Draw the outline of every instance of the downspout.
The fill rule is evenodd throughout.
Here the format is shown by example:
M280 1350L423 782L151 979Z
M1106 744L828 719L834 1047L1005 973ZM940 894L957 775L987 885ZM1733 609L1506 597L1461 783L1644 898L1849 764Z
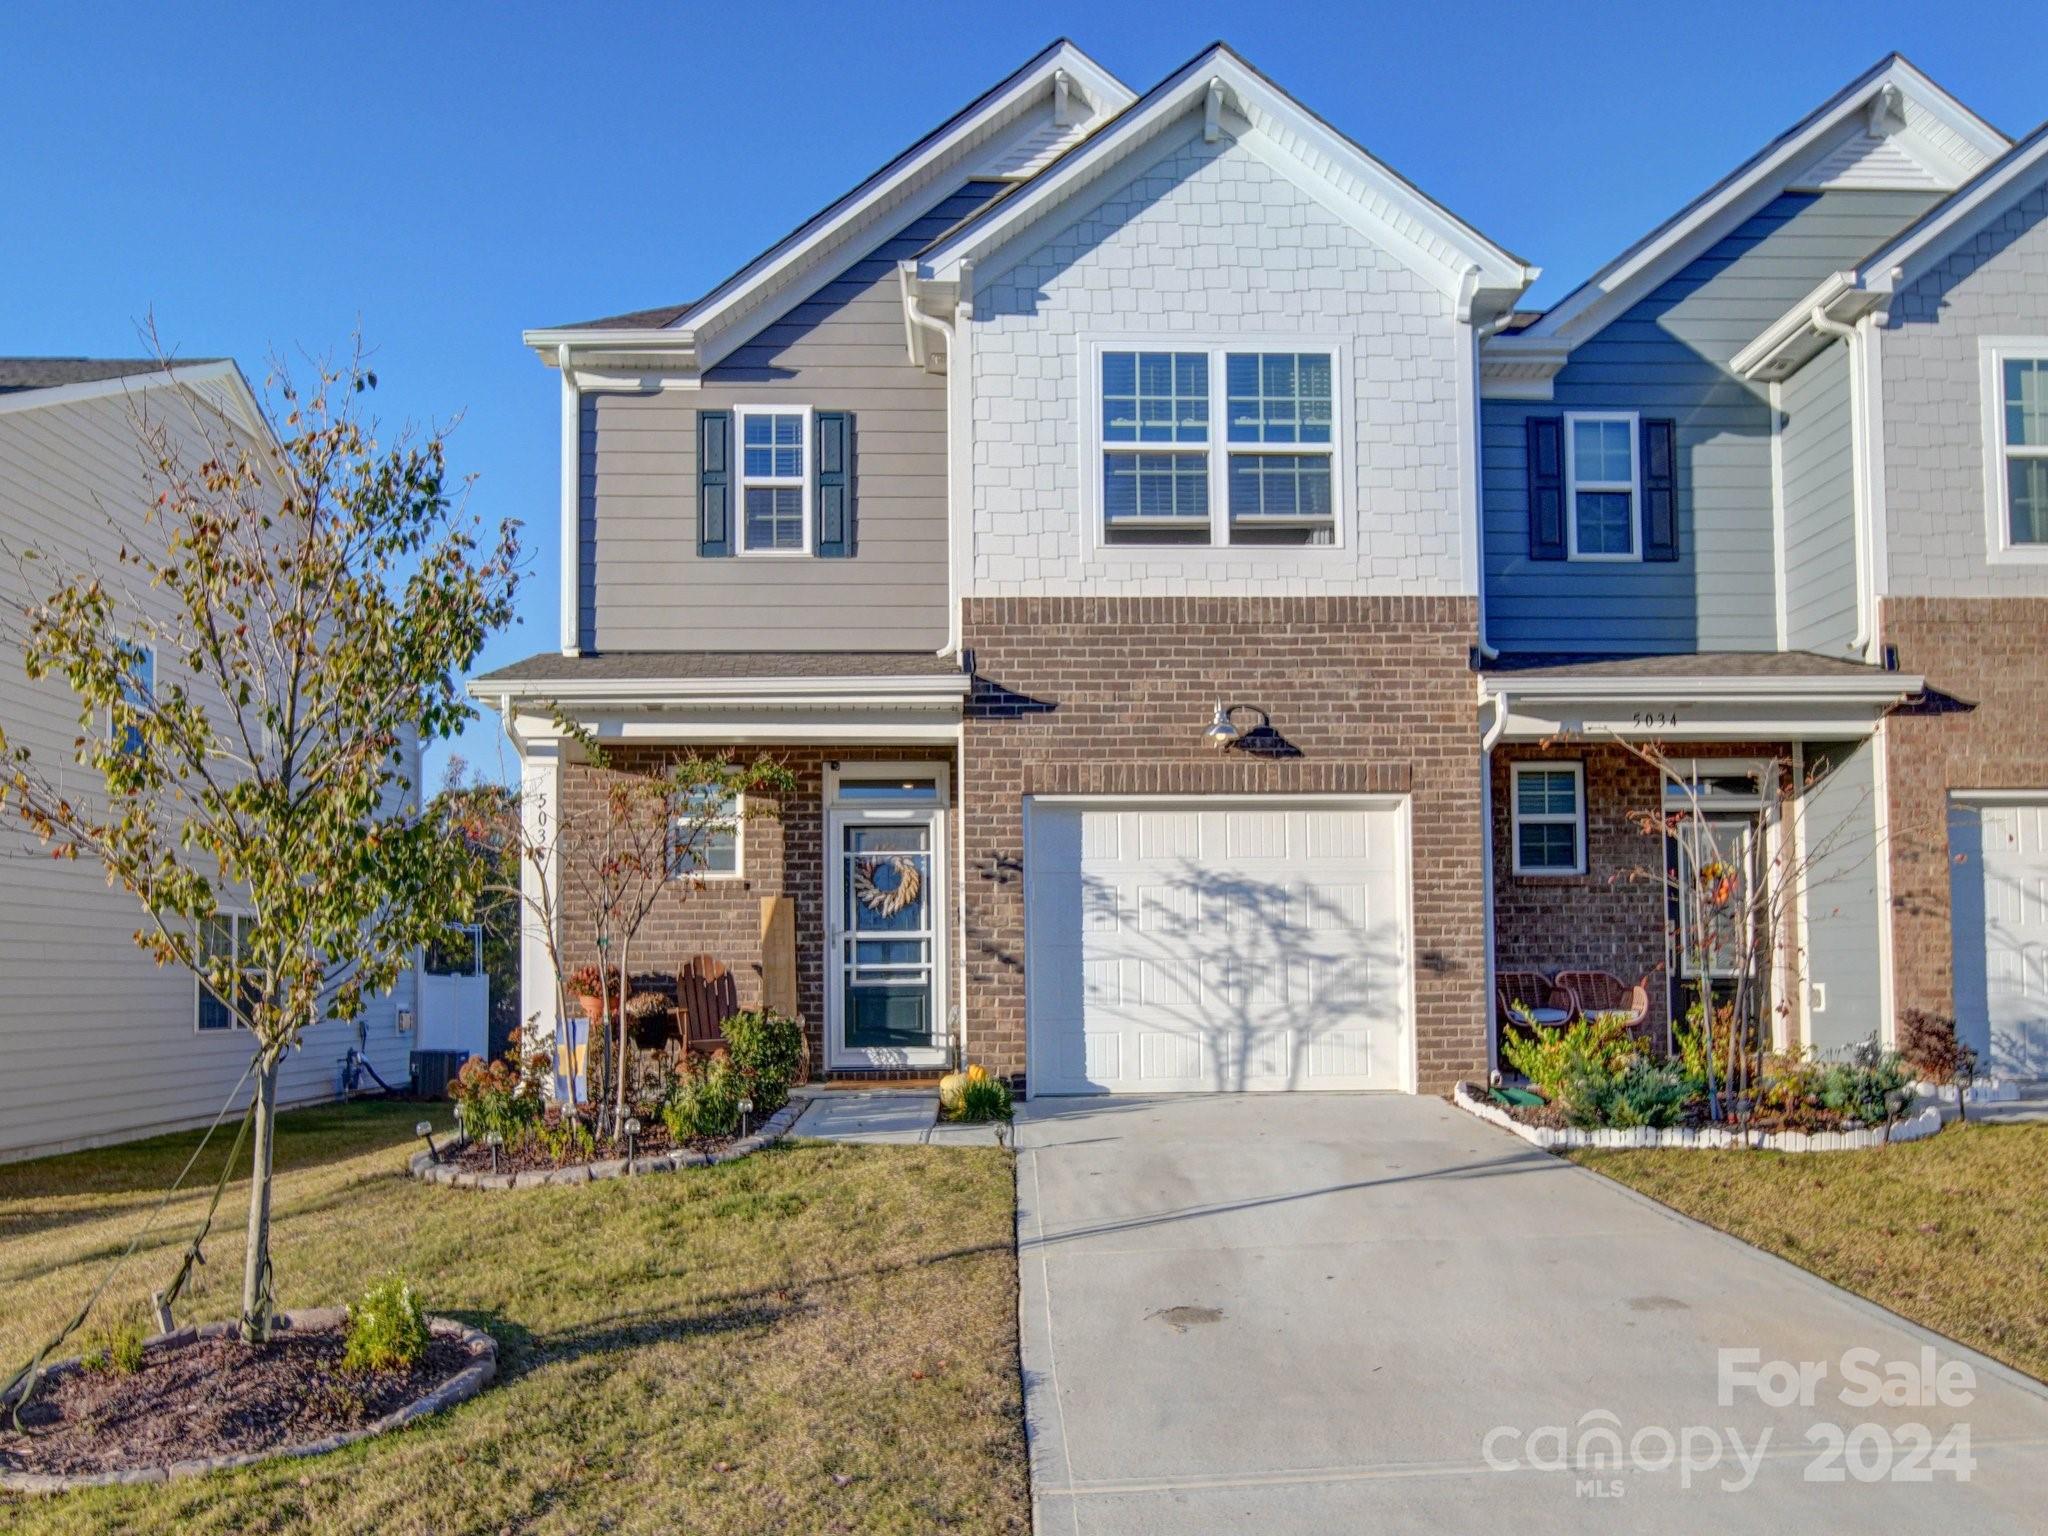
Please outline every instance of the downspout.
M1492 753L1505 731L1511 708L1509 696L1504 691L1493 696L1494 714L1481 738L1481 812L1483 875L1483 984L1482 1017L1486 1020L1489 1082L1499 1067L1499 1028L1494 1016L1496 981L1495 839L1492 782Z
M1490 644L1488 637L1484 483L1483 478L1483 399L1481 347L1484 341L1499 332L1513 316L1512 304L1487 321L1475 324L1469 320L1469 306L1464 307L1472 335L1470 365L1472 392L1470 428L1471 450L1460 470L1470 478L1474 511L1474 536L1477 542L1476 609L1478 653L1483 660L1498 660L1500 652ZM1478 269L1473 268L1466 281L1471 282Z
M907 326L943 340L947 362L948 437L947 512L948 636L938 655L958 654L961 644L961 586L956 543L955 515L958 509L952 505L957 489L952 464L954 423L953 398L958 382L954 370L956 334L954 324L923 311L912 288L915 264L907 259L898 264L899 285Z
M1821 335L1842 339L1845 345L1852 419L1851 466L1852 522L1855 542L1857 583L1856 600L1858 627L1850 649L1859 656L1868 656L1872 623L1869 596L1871 581L1867 520L1869 500L1865 483L1864 454L1867 431L1860 352L1862 340L1856 327L1832 319L1822 306L1815 306L1808 320Z
M575 382L570 345L565 343L557 347L557 364L562 383L560 516L561 520L560 635L562 655L573 656L580 654L580 538L579 515L580 472L580 401Z

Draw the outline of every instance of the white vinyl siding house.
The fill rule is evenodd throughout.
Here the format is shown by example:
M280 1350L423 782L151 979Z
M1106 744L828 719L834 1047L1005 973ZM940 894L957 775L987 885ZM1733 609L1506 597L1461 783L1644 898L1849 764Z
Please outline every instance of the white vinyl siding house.
M189 972L159 968L132 940L143 918L137 903L86 862L51 860L10 815L0 828L6 875L0 890L0 1160L114 1141L211 1119L248 1061L248 1036L234 1028L218 1028ZM142 458L133 413L143 396L165 386L142 377L94 390L0 392L0 535L10 550L30 545L111 573L121 546L144 547ZM31 748L41 761L68 764L79 726L75 698L61 681L29 682L11 643L0 659L0 718L11 742ZM286 1106L333 1097L337 1062L358 1039L356 1026L323 1021L284 1059L279 1098ZM407 1076L412 1037L398 1028L400 1009L413 1016L412 978L395 995L370 999L361 1037L366 1060L389 1082ZM241 411L227 365L193 366L194 387L222 410ZM0 561L0 601L13 607L30 595L12 558ZM171 658L156 656L152 676L169 671ZM174 422L177 414L153 403L151 410Z

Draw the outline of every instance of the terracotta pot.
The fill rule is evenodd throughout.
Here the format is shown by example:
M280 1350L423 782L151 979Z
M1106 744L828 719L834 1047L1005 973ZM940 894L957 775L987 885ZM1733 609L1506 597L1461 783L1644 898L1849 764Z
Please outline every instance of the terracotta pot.
M604 1000L595 995L581 995L578 1000L587 1021L593 1024L599 1022Z

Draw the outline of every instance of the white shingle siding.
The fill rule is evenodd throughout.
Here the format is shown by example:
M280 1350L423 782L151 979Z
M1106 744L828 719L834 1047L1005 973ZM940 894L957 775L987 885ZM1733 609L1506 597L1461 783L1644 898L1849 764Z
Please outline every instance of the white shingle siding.
M1010 268L977 274L972 340L973 595L1455 593L1468 589L1461 572L1457 381L1460 335L1449 300L1409 266L1377 247L1259 158L1227 139L1204 144L1196 124L1166 153L1099 195L1092 205L1016 257ZM1082 338L1156 331L1160 336L1329 335L1349 349L1348 518L1342 547L1083 551L1081 461Z
M1938 266L1895 296L1882 342L1889 590L1895 595L1976 597L2048 594L2048 565L1991 564L1987 559L1980 337L2002 335L2048 336L2048 187L2038 187Z

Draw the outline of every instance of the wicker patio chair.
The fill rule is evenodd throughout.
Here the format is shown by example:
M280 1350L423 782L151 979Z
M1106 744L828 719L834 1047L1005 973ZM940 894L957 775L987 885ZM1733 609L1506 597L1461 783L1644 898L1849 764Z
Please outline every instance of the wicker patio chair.
M1628 1029L1637 1030L1644 1026L1649 1010L1649 997L1646 976L1631 984L1607 972L1592 970L1569 970L1559 972L1556 978L1557 985L1572 995L1576 1015L1589 1017L1600 1014L1624 1015Z

